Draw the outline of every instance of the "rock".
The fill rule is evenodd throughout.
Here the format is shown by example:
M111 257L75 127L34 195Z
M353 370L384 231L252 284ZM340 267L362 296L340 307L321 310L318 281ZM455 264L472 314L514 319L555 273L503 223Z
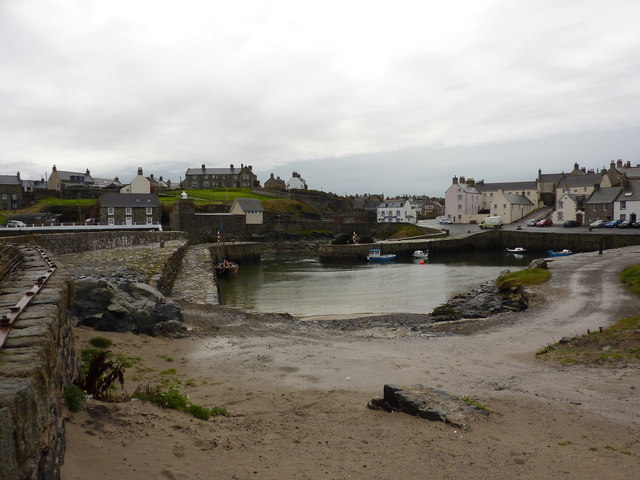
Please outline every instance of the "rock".
M168 321L155 324L152 328L153 336L164 336L172 338L182 338L188 335L188 331L185 325L179 321L173 320Z
M76 283L76 300L70 311L71 315L77 316L80 320L77 324L90 326L98 330L123 332L128 331L153 335L161 335L166 332L171 336L186 334L186 328L182 329L168 322L182 323L182 315L180 307L177 303L166 299L158 290L147 284L136 282L125 281L117 283L101 278L86 278ZM155 328L157 324L167 323L164 327Z
M531 261L527 268L531 269L538 268L542 268L547 269L548 267L548 262L549 260L545 258L539 258Z

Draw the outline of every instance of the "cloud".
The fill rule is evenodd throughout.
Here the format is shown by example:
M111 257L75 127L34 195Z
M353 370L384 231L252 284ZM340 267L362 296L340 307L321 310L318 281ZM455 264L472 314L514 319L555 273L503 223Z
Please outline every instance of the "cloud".
M509 2L499 0L366 2L216 1L33 0L0 4L0 167L11 172L16 164L35 177L54 164L67 170L90 170L101 176L135 174L137 166L177 180L187 168L200 165L252 164L259 171L319 164L357 172L361 181L348 184L367 190L379 183L379 174L360 168L359 159L366 158L395 163L399 152L429 152L408 156L415 174L432 177L444 157L450 165L489 150L497 152L485 165L500 172L504 163L527 152L513 152L509 146L553 138L610 138L607 132L637 128L640 122L640 39L637 34L640 5L631 0L558 2L549 0ZM388 191L407 191L408 178L385 176ZM342 190L338 174L331 176L323 188ZM448 185L450 172L437 180ZM510 158L499 157L498 152L509 152Z

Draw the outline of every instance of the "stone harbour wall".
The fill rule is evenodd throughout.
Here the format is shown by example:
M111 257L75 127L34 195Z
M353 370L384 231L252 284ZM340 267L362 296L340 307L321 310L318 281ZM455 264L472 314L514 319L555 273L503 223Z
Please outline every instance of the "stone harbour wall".
M36 244L55 254L61 254L139 245L174 240L184 240L184 233L175 231L162 232L154 231L99 231L93 232L23 235L0 238L0 242L9 242L23 244Z
M15 480L31 479L46 480L60 479L59 470L64 458L65 436L63 417L63 390L77 375L78 363L74 348L72 329L67 317L67 311L73 296L73 287L64 268L57 265L57 269L16 320L0 352L0 478ZM0 277L0 315L5 315L34 285L37 278L47 272L49 266L38 253L23 246L0 243L0 263L3 267Z

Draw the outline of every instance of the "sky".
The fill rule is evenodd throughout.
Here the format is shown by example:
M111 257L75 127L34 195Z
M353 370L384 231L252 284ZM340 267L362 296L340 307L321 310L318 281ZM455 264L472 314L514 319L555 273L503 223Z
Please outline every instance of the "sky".
M53 164L60 170L90 171L93 176L131 181L141 166L145 173L179 182L188 168L251 165L262 184L272 173L286 180L297 170L310 188L340 194L370 193L443 195L455 175L493 182L535 180L539 168L546 173L569 172L576 162L588 168L602 168L618 158L640 164L640 3L636 0L335 0L179 0L0 0L0 173L36 179L50 174Z

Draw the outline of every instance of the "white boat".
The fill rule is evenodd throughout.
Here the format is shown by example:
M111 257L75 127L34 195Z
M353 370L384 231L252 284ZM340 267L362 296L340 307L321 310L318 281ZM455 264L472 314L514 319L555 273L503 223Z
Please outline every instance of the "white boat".
M568 249L564 249L559 251L549 250L547 252L547 256L550 257L557 257L573 255L574 253L570 250Z
M394 254L382 254L380 249L370 249L367 258L368 261L379 262L394 260L397 256Z
M514 248L505 248L505 251L508 253L517 253L521 254L526 253L526 249L522 247L516 247Z
M428 258L429 252L430 251L415 250L412 255L415 258L421 258L423 259Z

